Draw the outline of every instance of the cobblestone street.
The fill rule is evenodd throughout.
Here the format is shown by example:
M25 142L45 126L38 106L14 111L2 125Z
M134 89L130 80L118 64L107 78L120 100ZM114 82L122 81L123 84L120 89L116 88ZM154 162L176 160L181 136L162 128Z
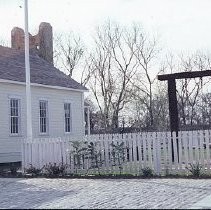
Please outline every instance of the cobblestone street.
M152 208L189 208L202 199L211 194L211 180L173 179L132 179L123 179L116 180L108 179L95 180L87 179L44 179L40 178L38 179L0 179L0 208L82 208Z

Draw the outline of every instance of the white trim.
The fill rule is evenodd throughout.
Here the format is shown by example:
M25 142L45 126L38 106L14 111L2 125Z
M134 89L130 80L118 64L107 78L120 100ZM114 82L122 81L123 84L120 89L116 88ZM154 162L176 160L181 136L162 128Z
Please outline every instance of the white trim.
M8 94L7 93L8 99L17 99L22 100L23 99L23 95L19 94Z
M73 100L71 99L63 99L63 103L68 103L72 104L73 102Z
M84 94L81 94L81 106L82 114L81 112L82 116L81 115L82 119L82 125L81 125L83 129L83 133L85 136L85 117L84 110L85 112L84 103Z
M85 90L70 88L58 86L45 85L36 83L31 83L31 86L37 87L41 87L54 89L63 90L69 90L79 92L89 92L89 90ZM4 83L15 84L24 85L24 86L26 85L25 82L14 81L10 80L0 79L0 83Z
M90 135L90 107L86 107L87 111L87 129L88 133L86 134Z
M49 97L37 97L39 101L49 101Z

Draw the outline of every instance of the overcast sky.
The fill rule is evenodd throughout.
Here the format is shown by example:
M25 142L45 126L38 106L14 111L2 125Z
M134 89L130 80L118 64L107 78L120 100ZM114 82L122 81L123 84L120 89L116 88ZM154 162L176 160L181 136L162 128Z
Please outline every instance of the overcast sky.
M58 0L29 0L29 28L30 32L36 32L40 22L50 22L54 31L59 33L72 30L73 31L80 34L85 40L88 40L96 25L103 23L108 19L119 22L125 25L130 24L133 22L140 22L148 32L152 32L160 36L162 46L166 49L173 51L179 51L190 52L198 49L211 50L211 0ZM0 39L10 41L10 31L15 26L24 27L24 12L23 10L24 0L0 0L0 28Z

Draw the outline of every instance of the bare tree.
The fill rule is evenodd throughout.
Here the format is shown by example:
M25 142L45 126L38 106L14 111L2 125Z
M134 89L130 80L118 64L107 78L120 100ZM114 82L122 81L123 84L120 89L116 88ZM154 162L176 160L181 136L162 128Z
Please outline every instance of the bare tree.
M3 40L0 40L0 45L4 46L5 47L9 47L9 42L5 40L1 39Z
M69 76L72 77L74 69L76 68L83 56L85 49L80 37L70 32L70 33L64 35L60 35L56 37L54 41L55 43L54 57L55 65L56 65L61 68L68 72Z
M153 95L153 86L156 80L157 74L158 74L160 70L156 70L155 67L154 63L159 52L158 44L156 39L144 33L138 25L134 25L134 31L138 34L136 38L135 46L135 50L134 53L136 58L139 65L139 69L137 73L136 72L136 77L133 81L133 93L134 99L138 100L140 104L140 102L144 105L145 109L147 112L148 120L147 127L151 128L155 127L154 121L153 104L154 100ZM158 64L156 68L160 68Z
M167 89L166 84L162 83L161 83L156 80L153 84L151 107L148 105L150 104L149 95L145 94L140 95L140 92L136 93L137 92L133 93L133 100L131 104L131 107L134 111L134 118L135 122L134 122L133 126L138 127L142 130L149 131L157 130L158 131L163 131L168 129L169 127L169 118L167 114L165 113L168 113L168 102ZM153 125L151 120L153 116ZM151 115L152 113L153 115L152 117Z
M201 119L200 122L205 130L206 128L207 130L207 126L210 130L211 122L211 93L206 93L201 96L202 102L200 106L199 105L199 109L201 112L201 117L200 115Z
M207 78L194 78L190 79L185 79L177 80L177 91L178 103L178 107L180 122L180 128L187 128L188 126L192 126L197 124L201 121L199 111L199 107L202 102L201 97L203 93L202 91L204 86L208 83L209 79ZM171 55L166 58L170 58L170 60L167 59L167 67L169 71L174 72L181 72L206 70L210 69L210 57L201 52L197 52L193 54L185 56L181 53L179 56L175 57Z
M134 54L136 38L137 34L125 28L113 23L108 22L108 23L102 26L97 28L96 33L95 44L95 48L91 54L88 65L89 73L92 72L91 76L88 83L87 83L93 94L97 102L100 111L104 117L105 128L119 128L119 114L120 112L130 100L130 95L132 88L132 86L130 82L136 73L138 64Z

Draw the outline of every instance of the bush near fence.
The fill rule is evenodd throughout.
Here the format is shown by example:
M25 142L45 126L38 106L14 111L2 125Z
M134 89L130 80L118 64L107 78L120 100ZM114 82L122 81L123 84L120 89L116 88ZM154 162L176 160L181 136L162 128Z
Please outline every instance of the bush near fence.
M91 135L83 137L55 138L45 138L33 139L31 142L25 139L22 143L22 165L24 169L30 168L30 166L40 169L48 164L65 165L67 173L74 174L74 173L81 174L132 174L137 175L142 173L144 168L149 168L157 175L175 174L184 175L190 173L189 169L190 164L200 164L202 173L206 174L210 174L211 170L211 158L210 154L211 130L204 130L202 131L180 131L176 137L176 133L166 132L131 133L123 134L109 134ZM78 148L74 147L74 144L78 144Z

